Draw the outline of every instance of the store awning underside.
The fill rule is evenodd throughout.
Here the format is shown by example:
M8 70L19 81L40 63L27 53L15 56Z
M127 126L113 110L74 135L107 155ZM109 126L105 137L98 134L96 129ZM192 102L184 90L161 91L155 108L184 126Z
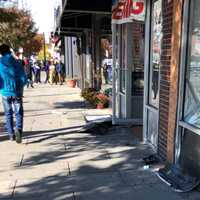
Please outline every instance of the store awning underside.
M95 0L66 0L64 6L63 11L60 20L59 27L58 27L60 30L60 34L68 35L81 32L84 30L93 28L92 27L93 17L91 17L95 14L96 15L101 15L102 17L100 23L101 29L104 30L110 30L111 28L111 8L112 0L101 0L103 1Z

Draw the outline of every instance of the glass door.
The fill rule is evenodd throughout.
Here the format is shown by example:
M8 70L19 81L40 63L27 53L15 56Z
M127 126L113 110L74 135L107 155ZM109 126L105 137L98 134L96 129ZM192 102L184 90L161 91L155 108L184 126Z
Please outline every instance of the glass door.
M143 70L144 68L144 62L141 62L141 58L143 61L144 55L143 51L144 47L144 36L143 38L144 24L139 23L130 23L114 25L116 30L113 35L114 39L113 53L114 71L115 71L113 80L115 84L113 85L114 95L117 97L113 100L115 108L113 112L116 119L116 123L123 123L142 124L143 106L143 88L144 80L143 82L144 74ZM141 33L137 30L141 27Z
M144 139L153 145L157 150L158 136L158 131L159 109L159 90L160 82L159 78L160 74L161 54L162 32L162 0L153 0L148 2L147 9L146 34L146 51L145 55L148 55L145 60L145 86L144 117Z
M114 80L114 85L113 89L116 91L114 91L115 99L113 107L114 105L115 107L114 111L115 116L114 116L118 122L123 121L123 119L126 119L127 115L127 97L126 99L127 91L127 86L126 82L127 78L127 50L127 28L126 24L119 24L115 25L115 34L113 50L114 59L113 60L115 66L114 69L114 75L113 82Z

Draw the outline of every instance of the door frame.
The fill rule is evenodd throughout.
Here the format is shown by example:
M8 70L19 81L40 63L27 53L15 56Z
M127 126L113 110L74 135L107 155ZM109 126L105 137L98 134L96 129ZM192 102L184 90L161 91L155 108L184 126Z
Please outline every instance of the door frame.
M136 119L131 119L131 100L132 96L131 91L131 73L133 63L132 60L132 48L133 44L132 37L132 23L125 23L118 25L114 24L112 25L113 35L112 41L113 49L113 116L112 120L113 124L122 124L126 123L141 124L141 119L140 122ZM121 80L120 82L122 75L121 70L124 70L125 78L124 93L122 93L120 89L121 87ZM124 98L125 105L124 108L124 119L121 113L122 106L121 105L121 98ZM123 62L124 64L124 69L120 66L118 66ZM125 33L125 39L123 42L123 37L122 32ZM122 56L120 52L124 51L125 57ZM117 36L117 34L119 34L119 38L118 42L116 42ZM119 65L116 63L117 58L117 56L119 60ZM122 48L124 45L125 49L123 51ZM119 55L116 55L116 51L117 53ZM115 31L119 31L118 33ZM116 27L119 26L119 28ZM121 43L124 42L124 44ZM119 110L119 112L116 111ZM117 51L115 50L118 49ZM124 59L126 60L121 60Z
M146 1L146 13L145 32L145 51L144 70L144 100L143 105L144 103L143 116L143 141L151 145L155 151L157 151L158 145L158 137L156 146L151 143L148 139L148 134L149 136L148 129L148 112L150 111L156 113L157 117L157 122L156 122L159 128L159 104L157 109L149 103L149 94L150 86L149 88L150 77L152 65L151 66L152 58L152 22L151 17L152 19L153 3L157 0L149 0L151 1ZM159 80L159 84L160 84L160 78ZM160 71L159 69L159 73L160 75ZM157 130L157 134L158 136L158 132ZM161 87L159 85L159 88L158 89Z

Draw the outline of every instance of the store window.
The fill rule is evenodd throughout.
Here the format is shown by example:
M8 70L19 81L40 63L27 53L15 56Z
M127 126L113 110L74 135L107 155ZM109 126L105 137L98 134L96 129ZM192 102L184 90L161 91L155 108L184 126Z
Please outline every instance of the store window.
M144 40L144 23L139 21L133 21L133 31L132 36L133 40L132 57L133 61L132 68L132 88L131 92L132 96L143 96L144 80L144 51L145 47Z
M200 7L199 0L192 0L194 1L189 1L191 2L190 9L189 32L188 39L188 50L187 59L186 72L185 84L185 88L184 115L184 121L198 128L200 128Z
M151 32L151 47L152 51L151 56L150 77L149 90L149 101L150 105L154 106L154 107L158 108L159 102L159 77L160 71L161 51L161 46L163 33L162 32L162 0L155 0L153 3L151 19L152 23Z

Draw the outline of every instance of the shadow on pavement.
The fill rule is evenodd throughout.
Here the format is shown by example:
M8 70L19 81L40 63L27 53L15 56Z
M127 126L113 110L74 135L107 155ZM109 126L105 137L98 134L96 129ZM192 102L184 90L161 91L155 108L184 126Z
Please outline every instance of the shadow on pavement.
M34 139L32 138L36 139L36 140L29 142L25 143L28 144L39 143L44 141L50 139L60 136L65 135L70 133L74 133L77 132L78 129L82 128L82 126L72 126L74 127L69 127L57 129L47 130L32 131L28 132L28 131L23 133L23 138L26 139ZM65 131L69 130L68 131L68 132ZM37 139L38 138L40 139Z
M73 102L65 101L67 102L62 102L54 103L54 108L57 109L64 108L68 109L72 109L85 108L86 106L85 102L81 101L71 101Z
M160 199L165 200L169 195L170 191L164 187L154 173L143 168L144 164L142 158L153 153L151 149L148 145L141 144L131 131L131 128L119 127L112 133L101 135L92 135L88 133L77 133L70 130L78 127L68 127L69 132L64 129L59 129L49 130L52 132L62 130L62 137L56 138L59 134L52 135L56 139L51 140L45 139L49 141L40 143L45 147L51 149L44 151L36 150L25 156L20 166L15 166L17 170L31 170L36 167L41 170L43 170L42 176L36 179L19 179L14 188L13 197L17 200L34 199L41 200L45 199L64 200L108 200L112 199L119 200L126 200L139 199ZM51 174L52 167L60 166L62 162L65 167L59 172ZM30 146L34 147L35 144L28 143L27 148ZM181 198L169 198L172 200L178 200ZM45 172L51 173L47 175L43 175ZM0 194L0 199L2 198Z
M45 94L47 95L43 94L37 95L38 96L32 95L27 96L30 98L31 96L31 98L34 97L32 98L45 97L50 97L54 96L52 97L57 96L66 96L71 95L75 95L78 93L66 93L68 94L64 93L60 94L61 93L57 94Z

